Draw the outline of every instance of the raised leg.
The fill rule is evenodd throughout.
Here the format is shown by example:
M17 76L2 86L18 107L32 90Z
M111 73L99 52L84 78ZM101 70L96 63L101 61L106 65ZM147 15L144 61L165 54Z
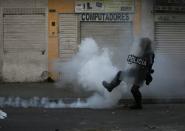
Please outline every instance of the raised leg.
M119 71L111 82L109 83L105 81L102 82L103 86L110 92L121 83L120 77L122 72L123 71Z

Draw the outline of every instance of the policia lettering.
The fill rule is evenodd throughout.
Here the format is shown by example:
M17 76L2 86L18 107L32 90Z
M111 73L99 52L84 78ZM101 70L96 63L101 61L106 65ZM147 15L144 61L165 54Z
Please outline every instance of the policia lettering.
M131 54L132 55L128 55L127 61L129 64L133 64L132 63L144 66L148 65L147 64L146 60L144 59Z
M82 13L81 16L81 21L103 21L118 22L123 22L130 21L130 16L128 14L124 13Z

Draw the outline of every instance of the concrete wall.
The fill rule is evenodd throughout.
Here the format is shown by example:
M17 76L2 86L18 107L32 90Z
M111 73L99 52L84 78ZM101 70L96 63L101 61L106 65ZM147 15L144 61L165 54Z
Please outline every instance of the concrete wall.
M154 0L135 0L135 11L133 24L134 37L136 38L144 36L142 37L148 37L152 39L153 41L154 37L154 25L153 8L153 4Z
M141 0L135 0L135 11L133 17L134 15L133 20L133 34L134 38L138 38L140 36L141 32L141 4L142 6Z
M142 0L141 9L141 36L150 37L148 38L154 39L154 24L153 9L153 1L155 0Z

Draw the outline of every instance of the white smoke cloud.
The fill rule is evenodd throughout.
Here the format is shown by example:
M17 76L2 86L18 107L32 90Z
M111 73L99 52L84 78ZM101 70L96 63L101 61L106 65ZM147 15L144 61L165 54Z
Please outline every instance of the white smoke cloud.
M5 111L0 110L0 119L5 119L7 117L7 113L3 112Z
M77 88L81 88L87 91L93 91L94 93L93 95L88 98L85 102L83 100L83 102L79 100L75 102L70 105L68 105L68 107L79 108L109 108L115 106L122 96L122 93L124 90L123 86L120 86L114 90L110 93L103 87L102 82L104 80L110 81L115 75L118 71L118 68L112 64L111 59L111 53L107 48L101 49L97 46L97 44L94 40L90 38L85 38L82 42L79 48L79 51L70 61L66 62L57 62L56 67L56 69L62 73L62 79L61 83L75 83L75 84ZM77 86L76 83L79 85L81 86Z

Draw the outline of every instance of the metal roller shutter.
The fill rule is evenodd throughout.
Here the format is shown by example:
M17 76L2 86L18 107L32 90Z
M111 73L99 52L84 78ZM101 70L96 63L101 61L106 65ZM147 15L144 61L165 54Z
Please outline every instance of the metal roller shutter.
M81 22L81 39L88 38L92 38L97 42L100 47L108 47L111 52L113 52L112 61L113 59L114 64L118 65L123 66L123 60L126 59L127 56L129 52L129 48L131 47L132 37L132 23L122 23L96 22Z
M5 52L9 52L26 51L26 50L30 51L34 51L38 52L45 49L45 44L46 40L45 29L46 25L45 24L45 16L43 15L5 15L4 18L4 50Z
M185 22L174 22L169 21L165 22L155 22L155 39L157 43L157 48L155 64L154 69L155 69L154 78L156 82L154 82L152 86L155 88L153 89L159 88L160 91L166 95L170 95L170 97L174 96L178 96L175 94L181 94L180 91L185 85L185 69L184 71L185 63Z
M13 8L15 9L9 8L4 8L3 13L3 49L4 53L3 68L3 77L5 81L15 82L30 81L38 81L42 80L41 76L43 72L47 71L47 47L46 49L47 41L47 32L45 9L41 8L27 8L29 9L23 8Z
M60 45L59 51L60 49L60 56L61 60L65 61L70 59L76 51L78 44L78 16L74 14L60 14L59 19L59 33L60 37L59 41Z
M178 23L167 22L169 23L156 22L155 27L155 39L158 45L157 48L159 53L166 54L184 54L185 56L185 21L184 23L176 22Z

